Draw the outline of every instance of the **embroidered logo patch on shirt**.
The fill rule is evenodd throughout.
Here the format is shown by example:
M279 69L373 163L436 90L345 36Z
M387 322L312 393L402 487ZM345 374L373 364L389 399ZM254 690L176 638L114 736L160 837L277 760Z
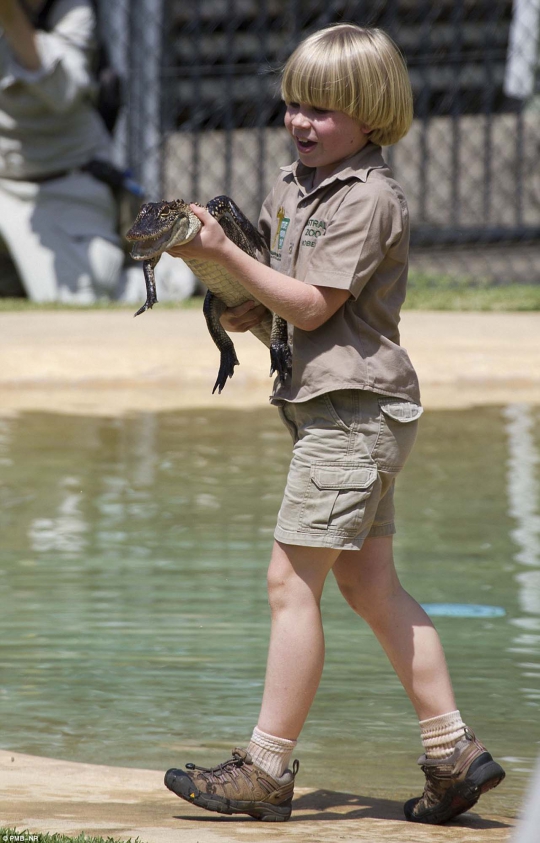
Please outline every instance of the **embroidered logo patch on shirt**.
M302 235L301 246L314 247L318 239L326 233L326 222L315 219L310 219L304 229Z
M286 233L288 227L290 222L290 218L286 217L284 207L280 206L277 212L276 216L278 224L273 240L271 248L271 255L281 261L281 254Z

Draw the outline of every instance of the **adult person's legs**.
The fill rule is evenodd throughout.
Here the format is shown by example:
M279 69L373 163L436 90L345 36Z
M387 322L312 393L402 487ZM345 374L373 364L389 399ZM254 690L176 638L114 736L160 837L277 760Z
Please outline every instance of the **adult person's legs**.
M75 173L41 184L0 179L0 230L16 266L28 297L35 301L53 301L89 303L100 297L112 297L116 290L124 258L116 230L116 210L111 191L107 186L85 173Z
M35 184L27 182L16 182L12 180L0 180L0 228L3 239L18 273L22 285L28 297L35 301L55 301L57 297L57 281L54 269L54 252L42 244L38 235L32 228L30 219L39 189Z

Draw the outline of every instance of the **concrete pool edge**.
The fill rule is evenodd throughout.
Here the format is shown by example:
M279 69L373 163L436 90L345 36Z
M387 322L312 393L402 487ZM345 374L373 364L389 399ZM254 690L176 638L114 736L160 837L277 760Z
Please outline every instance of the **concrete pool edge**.
M258 823L248 817L222 817L204 812L177 799L164 788L162 771L94 765L63 761L0 750L0 825L33 832L96 835L123 839L139 837L142 843L207 843L238 843L288 839L321 843L333 843L337 840L406 843L435 843L452 840L461 843L492 843L509 840L516 820L506 817L488 815L481 806L447 826L437 827L410 824L404 821L399 801L304 788L296 788L293 817L289 823L276 825Z
M271 386L267 349L249 334L236 334L234 340L241 363L220 397L211 393L217 370L217 353L208 335L202 314L196 310L155 310L135 320L125 311L57 311L0 313L0 416L26 411L42 411L111 416L134 412L153 412L193 408L246 409L267 406ZM540 313L476 313L404 311L401 326L401 340L418 371L424 406L429 409L453 409L514 403L540 404Z

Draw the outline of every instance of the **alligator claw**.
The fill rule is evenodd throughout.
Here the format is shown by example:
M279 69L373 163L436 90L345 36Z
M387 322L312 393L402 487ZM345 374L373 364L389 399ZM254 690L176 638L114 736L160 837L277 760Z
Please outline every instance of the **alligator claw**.
M235 347L228 347L222 350L219 372L212 393L213 395L217 388L220 395L226 383L228 378L232 378L234 371L234 367L239 364L234 348Z
M135 317L141 314L147 310L152 308L154 304L156 304L158 300L155 297L153 301L151 301L147 300L143 306L139 308L139 309L134 315Z
M270 377L277 371L282 386L291 375L292 369L292 357L289 345L285 342L275 342L270 345L271 366Z

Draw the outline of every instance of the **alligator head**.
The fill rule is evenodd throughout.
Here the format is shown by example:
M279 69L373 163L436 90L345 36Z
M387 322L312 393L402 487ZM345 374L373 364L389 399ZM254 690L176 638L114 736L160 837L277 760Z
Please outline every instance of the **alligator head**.
M200 231L201 224L187 203L181 200L175 200L170 202L147 203L142 206L132 226L126 234L126 239L133 244L131 254L135 260L147 260L158 256L171 247L188 242Z

